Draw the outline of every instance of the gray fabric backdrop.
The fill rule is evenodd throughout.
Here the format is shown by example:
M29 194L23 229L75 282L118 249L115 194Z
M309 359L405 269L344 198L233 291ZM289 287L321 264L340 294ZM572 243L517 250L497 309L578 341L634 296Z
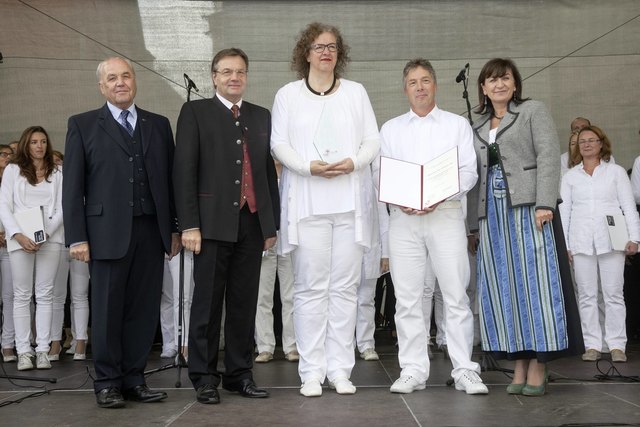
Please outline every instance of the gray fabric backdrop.
M553 113L564 153L571 120L577 115L588 117L610 134L617 162L628 168L640 151L638 88L640 84L640 0L436 1L277 1L97 0L0 0L0 49L5 59L0 66L0 141L5 143L17 138L25 127L38 123L50 131L55 148L63 149L67 119L70 115L100 106L103 102L96 83L95 70L100 59L118 54L130 58L136 65L138 80L137 105L168 116L174 126L180 108L186 97L182 73L188 73L201 90L196 96L210 97L213 91L209 70L213 54L221 48L235 46L244 49L250 57L249 87L246 99L270 108L277 88L295 78L288 65L297 32L314 19L339 26L350 46L352 60L346 77L365 84L378 118L378 126L409 109L401 87L401 71L406 60L420 55L432 60L437 73L439 107L462 114L466 112L461 85L455 83L456 74L469 61L471 68L470 98L474 106L477 102L476 78L484 62L495 56L514 58L525 80L524 95L544 101Z

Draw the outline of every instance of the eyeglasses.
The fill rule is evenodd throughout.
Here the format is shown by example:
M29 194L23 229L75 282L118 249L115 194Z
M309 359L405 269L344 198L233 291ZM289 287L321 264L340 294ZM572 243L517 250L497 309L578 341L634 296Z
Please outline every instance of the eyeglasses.
M601 140L597 139L589 139L587 140L578 140L578 144L582 145L585 144L593 144L601 142Z
M1 152L0 153L0 157L6 158L7 157L11 156L12 154L13 153Z
M320 54L324 52L326 48L329 52L336 52L337 50L337 45L336 43L333 43L329 44L314 44L309 47L315 52Z
M220 71L213 71L216 73L220 74L224 77L229 77L233 75L234 73L238 75L238 77L242 77L240 78L246 77L248 71L245 69L239 69L235 70L229 69L224 69Z

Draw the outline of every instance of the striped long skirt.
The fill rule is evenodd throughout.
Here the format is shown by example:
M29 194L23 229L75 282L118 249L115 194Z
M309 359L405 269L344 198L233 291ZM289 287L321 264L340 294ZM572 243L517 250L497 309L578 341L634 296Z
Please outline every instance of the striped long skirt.
M561 278L555 241L551 224L544 225L542 231L537 230L535 222L535 208L531 206L508 208L506 185L500 167L491 167L489 174L489 187L487 193L487 218L480 221L480 242L478 252L478 289L480 309L482 346L484 350L503 355L508 358L521 358L508 356L536 357L536 353L557 352L568 348L568 335Z

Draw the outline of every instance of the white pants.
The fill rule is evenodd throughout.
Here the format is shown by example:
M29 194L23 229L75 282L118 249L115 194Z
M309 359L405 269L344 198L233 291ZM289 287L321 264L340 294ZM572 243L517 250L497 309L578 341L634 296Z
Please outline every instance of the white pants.
M2 300L2 324L1 347L4 349L13 349L15 342L15 333L13 313L14 305L14 293L13 288L11 266L9 256L6 247L0 249L0 284L2 288L1 294Z
M427 265L430 259L442 292L445 316L445 331L449 353L453 366L452 375L455 381L468 369L480 373L480 366L471 360L473 333L473 318L466 291L469 281L469 269L466 234L463 213L459 202L444 202L433 212L420 216L404 214L398 207L391 207L389 238L390 264L396 299L396 312L395 317L399 349L398 358L403 375L410 375L421 381L428 380L430 364L427 355L427 333L422 305Z
M357 307L356 338L357 348L361 353L368 349L375 349L375 341L374 337L375 331L375 295L377 278L371 279L365 279L364 268L361 274L361 280L357 292Z
M88 340L88 326L90 310L88 297L90 277L88 263L77 260L70 260L69 268L70 272L70 277L69 282L71 298L70 307L70 312L71 328L74 340Z
M163 342L163 351L177 351L178 347L187 346L188 341L189 321L192 299L194 283L193 274L193 252L184 249L184 276L183 299L182 338L182 345L179 341L180 324L179 323L180 317L179 296L180 288L179 284L180 276L180 254L174 256L171 260L165 259L162 293L161 299L160 316L161 329Z
M45 242L35 254L30 254L22 250L17 250L10 253L14 292L14 317L16 340L16 346L18 354L29 353L31 349L29 339L31 328L30 304L35 288L36 310L36 352L48 352L49 348L52 317L52 304L54 283L60 258L60 244ZM35 270L35 287L34 284L34 268Z
M439 346L446 345L445 324L442 293L439 288L433 268L428 258L426 265L425 283L423 295L423 306L425 325L428 343L430 339L431 321L432 313L435 319L437 333L436 334L436 344Z
M69 252L65 247L61 245L58 267L54 284L52 306L52 317L50 335L50 341L59 341L61 340L64 317L64 310L67 294L67 284L69 273Z
M255 324L255 339L258 353L267 352L274 353L276 342L274 332L274 319L273 314L275 281L277 273L282 311L282 346L285 354L297 349L296 345L293 320L293 290L294 286L292 260L289 254L281 256L277 255L275 246L266 251L262 259Z
M302 383L313 378L323 382L326 376L331 381L341 377L349 378L355 362L354 343L357 303L357 287L360 281L362 259L364 247L355 243L355 233L354 216L352 212L339 214L313 216L298 222L299 247L291 253L294 269L294 326L300 359L298 369Z
M626 310L623 292L625 255L620 252L611 252L600 255L585 255L579 254L573 255L575 277L578 293L579 308L585 348L602 351L603 335L600 320L598 305L598 271L599 273L605 312L604 327L604 341L609 349L616 349L625 350L627 338L626 333Z

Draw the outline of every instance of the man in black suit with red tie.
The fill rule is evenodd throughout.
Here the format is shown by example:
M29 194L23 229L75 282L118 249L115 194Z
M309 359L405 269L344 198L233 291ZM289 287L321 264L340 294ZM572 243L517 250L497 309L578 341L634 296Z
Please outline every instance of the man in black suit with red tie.
M135 72L130 62L121 58L109 58L99 64L97 71L100 91L107 101L102 108L70 117L66 141L63 189L63 210L66 243L70 248L70 257L89 263L91 279L92 351L96 375L94 386L98 406L108 408L123 407L125 399L148 403L166 399L166 393L151 390L145 385L144 370L158 322L165 251L172 256L179 251L180 243L175 220L175 210L171 180L174 148L172 131L167 118L138 108L134 103L136 88Z
M268 392L255 386L252 374L254 327L262 252L275 244L277 227L279 223L279 199L275 167L270 152L271 119L269 111L242 99L247 80L248 58L241 49L231 48L218 52L212 62L211 72L216 93L212 99L203 99L185 103L180 113L177 126L174 171L174 187L179 224L182 231L182 242L185 248L194 251L194 287L189 336L189 375L201 403L213 404L221 402L217 387L221 384L227 390L252 398L268 397ZM224 374L217 370L220 331L223 300L226 304Z

